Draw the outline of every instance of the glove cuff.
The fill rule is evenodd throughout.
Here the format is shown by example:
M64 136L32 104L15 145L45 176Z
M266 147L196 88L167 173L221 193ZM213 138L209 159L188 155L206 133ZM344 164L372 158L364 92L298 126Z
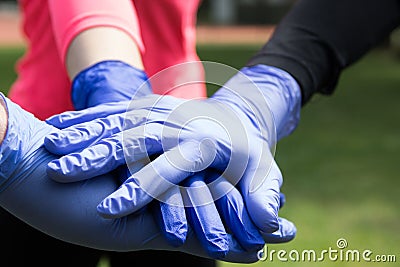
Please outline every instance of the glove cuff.
M0 192L13 182L15 178L14 174L19 172L18 170L24 168L23 160L28 160L31 154L43 145L44 136L52 130L52 126L43 127L43 125L37 126L39 124L47 125L36 118L30 113L24 110L18 105L9 100L4 94L0 93L0 99L4 104L5 109L7 113L7 127L5 135L0 147ZM36 131L34 135L32 135L32 130Z
M219 98L223 97L225 101L228 101L235 105L239 105L242 110L246 110L247 115L252 114L258 122L259 121L262 127L268 130L270 136L273 129L276 134L276 141L290 134L296 128L300 118L301 100L301 93L300 88L296 80L288 73L278 68L265 65L257 65L249 67L244 67L221 88L212 96ZM230 96L227 99L226 95Z
M250 70L243 69L244 73L247 75L258 73L261 77L255 76L253 81L257 84L259 83L259 79L266 79L262 77L268 76L271 79L266 82L276 86L259 86L273 114L276 126L278 142L282 138L291 134L296 128L300 119L300 113L302 101L301 97L302 95L300 87L296 79L286 71L275 67L264 65L256 65L253 67L248 67ZM251 74L247 74L247 70Z
M71 95L73 104L75 109L79 110L105 103L131 100L132 98L147 95L152 93L151 88L149 84L147 75L144 71L134 67L121 61L113 60L108 61L102 61L87 68L80 72L74 79L72 83Z

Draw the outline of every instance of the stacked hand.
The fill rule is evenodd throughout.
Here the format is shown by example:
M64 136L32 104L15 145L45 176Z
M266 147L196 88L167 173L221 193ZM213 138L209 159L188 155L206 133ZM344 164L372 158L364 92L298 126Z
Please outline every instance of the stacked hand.
M280 207L282 175L273 157L273 151L276 140L275 129L279 138L290 133L296 126L300 106L298 85L286 72L267 66L255 66L243 69L207 100L183 100L165 96L150 95L128 103L102 105L79 112L67 113L51 118L49 122L59 127L71 126L60 132L47 136L45 142L47 149L54 153L65 156L51 162L48 166L48 173L54 180L66 182L91 178L114 170L127 163L131 173L120 188L106 198L97 207L101 215L108 218L117 218L136 212L147 205L155 198L168 207L185 207L188 217L204 247L213 255L220 258L227 250L226 232L230 231L245 249L252 250L260 247L258 229L266 242L287 242L295 236L296 229L292 223L277 216ZM108 117L91 120L100 111ZM164 226L170 224L173 217L164 216ZM143 163L144 167L139 169L132 167L138 161Z
M79 110L104 104L110 104L111 110L117 109L120 112L124 112L126 108L126 104L121 102L133 99L139 99L144 96L152 94L151 87L145 72L120 61L102 61L80 72L74 79L72 85L72 98L75 108ZM187 234L187 221L183 209L161 203L153 209L154 213L164 234L172 245L178 246L184 242ZM126 180L127 167L123 165L117 169L117 174L122 181ZM111 112L99 109L91 114L93 119L104 117L104 112ZM138 168L143 165L140 161L134 164ZM174 197L178 202L182 199ZM62 125L54 125L62 128Z
M182 194L177 188L172 188L162 195L169 201L160 201L151 205L153 213L164 235L170 244L180 247L186 240L188 232L188 221L193 225L197 235L210 255L215 258L222 258L229 252L229 238L217 209L212 199L211 192L207 191L202 197L212 204L208 205L201 205L192 201L199 201L200 197L193 200L193 194ZM86 119L101 118L108 114L125 111L126 105L121 100L133 98L138 99L151 93L150 85L144 72L117 61L105 61L97 64L79 73L73 83L72 96L76 109L82 109L103 104L103 107L87 110L91 112L84 112ZM243 247L249 251L261 248L264 243L263 239L256 228L248 217L246 211L238 216L235 221L229 218L222 218L228 222L234 222L234 232L241 236L240 240ZM190 188L199 183L204 183L204 173L197 173L185 182ZM232 203L228 202L225 206L230 205L232 210L238 209L243 211L242 198ZM116 169L121 180L125 180L127 171L124 163ZM71 123L77 123L73 116L63 123L53 123L61 129ZM138 170L144 163L142 159L134 163L134 170ZM77 149L79 150L86 144L80 143ZM78 122L83 120L78 117ZM109 168L110 172L115 168ZM184 206L192 206L187 208Z
M96 106L101 104L105 104L112 107L105 110L99 109L95 109L90 113L93 118L100 118L104 117L104 112L113 112L115 108L120 112L124 112L126 108L126 104L120 101L135 99L136 100L144 96L152 94L150 84L145 73L122 62L116 61L105 61L94 65L79 73L73 82L72 91L72 99L77 110ZM221 222L215 206L199 207L196 204L196 209L192 211L193 215L186 219L185 204L190 199L183 200L179 190L171 189L163 195L174 202L174 206L167 202L157 202L152 205L152 211L164 235L170 244L176 246L180 246L185 242L188 230L188 220L199 227L195 227L197 234L204 244L211 257L220 258L224 257L228 250L228 237ZM248 249L252 249L259 248L263 243L262 239L255 228L252 224L248 226L249 232L244 232L246 236L244 247ZM128 171L126 165L123 164L117 168L117 173L122 181L126 180ZM199 181L204 176L201 174L197 174L190 178L193 181ZM133 164L135 170L138 170L144 163L139 160ZM209 219L214 217L218 219L211 222ZM54 124L61 128L66 126L64 125ZM239 221L237 225L241 225L244 223Z
M104 219L97 214L96 207L99 202L118 188L120 184L117 177L111 173L100 175L93 179L72 183L63 184L51 180L47 175L46 170L49 163L57 158L51 154L43 147L45 135L51 134L62 134L59 130L39 120L2 95L0 99L6 103L8 118L6 135L0 146L0 176L2 180L0 187L0 206L33 227L49 235L67 242L103 250L122 251L133 251L146 249L180 251L203 257L211 257L199 240L190 224L188 226L185 243L177 248L166 241L161 230L155 220L151 205L147 206L138 213L116 219ZM257 250L247 251L237 239L230 234L226 234L226 245L223 256L223 261L248 263L257 261ZM232 224L237 223L242 224L245 229L243 235L247 234L248 229L253 230L248 225L248 216L240 214L246 209L238 191L232 190L229 194L222 198L216 206L222 205L227 211L231 210L229 204L239 211L240 218L232 218ZM202 177L199 175L186 182L193 184L202 183ZM140 162L132 164L131 168L141 169ZM221 181L213 190L220 190L224 185ZM253 241L249 235L250 242L257 242L257 237ZM204 208L207 216L208 207ZM200 212L204 207L198 207Z

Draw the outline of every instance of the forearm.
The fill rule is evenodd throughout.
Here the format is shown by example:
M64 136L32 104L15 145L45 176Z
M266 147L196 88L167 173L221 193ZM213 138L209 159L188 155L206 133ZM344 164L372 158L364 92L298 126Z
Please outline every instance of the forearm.
M3 141L5 137L7 129L7 124L8 118L6 109L5 104L2 99L1 97L0 100L0 146Z
M391 31L399 24L400 16L400 6L399 1L395 0L382 1L364 0L349 1L345 0L332 1L326 0L301 0L296 2L292 8L279 24L269 42L249 61L248 65L263 64L277 67L288 71L300 84L302 91L302 104L308 102L312 95L318 92L328 94L333 92L342 70L353 63L386 38Z
M55 0L50 0L49 5L54 33L60 56L66 67L71 79L73 79L78 72L95 63L105 60L119 60L143 70L143 65L140 55L140 51L144 49L141 38L140 29L138 24L136 12L132 1L128 0L124 0L118 1L118 4L107 0L93 1L71 0L62 2Z
M69 47L66 57L66 68L71 79L74 79L77 74L81 71L92 65L101 61L112 60L116 60L121 61L142 70L144 69L139 48L129 35L118 29L110 27L98 27L86 30L76 36Z

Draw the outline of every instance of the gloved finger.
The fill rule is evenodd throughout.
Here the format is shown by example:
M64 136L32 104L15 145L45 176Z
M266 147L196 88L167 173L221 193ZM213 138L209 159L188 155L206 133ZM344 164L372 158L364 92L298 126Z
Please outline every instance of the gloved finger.
M239 187L251 217L258 228L265 233L272 233L279 229L278 215L280 204L280 187L283 179L281 173L272 156L267 153L263 153L263 155L258 162L254 161L250 161L248 167L239 183Z
M224 223L243 248L249 251L261 249L265 243L263 237L258 229L252 221L248 213L242 197L239 191L228 181L217 172L212 170L206 170L205 179L212 194L219 213L222 218Z
M160 228L161 232L166 239L168 243L175 247L182 246L186 240L186 237L188 229L188 225L186 217L185 209L183 201L182 196L178 187L172 187L164 193L161 197L162 201L154 200L151 204L151 209L156 221Z
M204 172L199 172L188 178L183 181L181 190L189 222L194 229L197 237L202 245L211 257L216 258L223 258L226 254L229 248L226 231L217 209L214 203L213 198L204 180Z
M296 235L297 231L297 229L293 223L284 218L279 217L278 220L279 225L279 229L276 231L272 233L265 233L261 232L266 243L283 243L288 242L294 239Z
M139 161L148 162L150 158L147 156L157 153L162 152L162 148L158 141L159 129L160 125L156 124L147 125L145 130L141 127L132 128L129 130L115 134L108 138L103 139L94 145L84 149L80 152L68 154L52 161L48 165L47 170L49 177L59 182L73 182L92 178L99 175L107 173L126 163L129 166ZM122 145L127 143L127 146Z
M279 229L276 231L272 233L264 233L262 232L264 239L267 243L282 243L290 241L295 238L297 231L297 229L294 224L286 219L279 216L278 220L279 224ZM286 202L286 198L284 193L280 193L280 209L283 207Z
M101 216L108 218L116 218L124 216L134 212L147 204L154 198L159 196L171 187L175 186L194 173L205 169L213 159L214 155L209 146L193 141L186 141L160 155L154 160L148 164L139 171L135 173L123 184L114 192L107 197L98 205L97 209Z
M114 114L122 113L126 111L129 104L129 102L120 102L116 103L108 103L104 104L78 111L69 111L49 117L45 122L56 127L60 129L63 129L80 123L87 122L91 121L95 119L107 117L108 116Z
M64 155L75 152L78 152L98 142L103 139L111 136L126 129L146 123L145 115L147 112L143 110L129 113L129 116L122 114L111 115L105 118L101 118L71 126L62 130L51 133L45 137L44 144L46 149L52 153L58 155Z
M186 217L184 205L180 191L178 187L172 187L161 196L160 198L166 201L161 201L155 200L148 205L160 229L161 233L170 245L177 247L182 246L186 240L188 228L188 223ZM115 172L120 182L124 183L130 175L130 171L138 171L144 165L135 163L129 168L126 166L121 166L117 168Z
M178 251L182 251L186 252L190 254L197 255L208 258L212 258L216 260L220 260L225 262L240 263L256 263L259 259L258 254L258 250L254 251L248 251L244 250L235 238L235 237L229 234L227 235L228 245L228 250L226 254L220 256L222 257L216 258L211 256L205 251L194 232L195 231L190 231L186 242L184 246L180 247Z
M284 205L286 202L286 197L284 193L280 192L279 196L280 198L280 208L279 206L280 210Z
M60 240L101 250L118 251L158 250L179 251L202 257L210 258L195 235L193 229L189 229L188 236L184 245L178 248L171 246L163 237L149 209L137 215L128 216L117 220L104 220L94 211L98 202L117 188L118 184L117 180L109 174L83 182L64 184L53 182L46 176L45 166L53 157L43 149L39 149L37 153L32 154L35 160L30 157L26 160L30 163L28 172L26 168L28 164L18 164L18 171L22 171L22 176L0 193L0 206L37 229ZM222 260L232 262L244 263L257 262L256 252L244 251L236 240L229 234L229 252ZM43 196L46 196L46 201L43 201Z

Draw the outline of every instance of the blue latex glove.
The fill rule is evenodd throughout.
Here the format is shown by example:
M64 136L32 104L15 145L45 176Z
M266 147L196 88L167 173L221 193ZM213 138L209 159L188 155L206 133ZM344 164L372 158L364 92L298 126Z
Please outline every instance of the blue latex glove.
M119 109L126 108L125 104L121 104L121 102L139 98L152 93L151 87L146 74L144 71L131 66L123 62L111 60L112 61L103 61L93 65L83 70L73 79L71 93L72 99L75 109L79 110L96 106L102 104L107 104ZM160 209L154 209L154 213L160 224L168 241L172 244L176 246L182 245L186 239L187 229L187 222L183 207L168 205L164 203L160 203ZM101 110L92 114L92 119L104 117L104 111ZM64 128L66 125L54 124L59 128ZM171 222L174 217L174 223Z
M8 113L8 123L6 135L0 146L0 206L31 226L51 236L64 241L97 249L116 251L132 251L149 249L179 251L203 257L210 257L197 238L193 230L189 225L187 237L184 245L177 248L167 243L159 229L149 208L142 209L140 213L118 219L105 219L99 216L96 210L97 204L108 195L117 189L120 183L117 178L110 174L102 175L94 179L74 183L62 184L49 179L46 173L47 164L56 158L43 147L44 136L52 132L58 132L59 130L37 119L31 114L25 111L1 94L0 98L6 105ZM257 262L257 250L245 251L232 235L228 234L227 239L228 252L218 259L226 261L241 263ZM139 170L142 166L130 166Z
M148 78L145 72L132 66L120 61L110 60L112 61L102 61L87 68L78 73L72 82L71 95L74 106L76 110L79 110L99 105L100 104L124 101L139 98L152 93L151 87L146 83Z
M239 243L244 250L251 251L261 249L265 243L263 237L251 220L244 205L243 199L235 187L231 189L225 196L214 203L213 196L217 192L221 192L227 188L226 183L218 181L209 188L205 187L205 181L215 180L219 176L216 172L209 171L197 173L185 180L182 184L185 188L172 187L158 199L161 201L153 201L149 203L158 224L162 232L170 244L177 247L183 245L185 240L188 226L186 222L189 222L201 243L212 258L222 258L229 250L227 233L231 233ZM270 237L271 241L277 240L276 235ZM127 177L131 175L128 173L121 177ZM204 186L200 193L198 188ZM144 164L137 165L142 167ZM224 225L228 226L227 230ZM130 171L134 171L132 167Z
M249 251L261 248L264 244L263 238L256 227L252 222L244 206L243 201L239 193L229 192L226 198L219 199L217 209L209 192L201 195L202 199L201 203L196 202L196 198L185 197L186 202L182 199L181 190L174 187L167 191L160 199L162 200L152 204L153 210L158 223L169 243L175 246L180 246L185 242L187 223L186 216L193 227L197 236L210 255L218 257L227 252L227 236L223 221L231 224L230 230L244 249ZM117 124L109 123L107 118L97 119L89 123L73 124L92 119L97 110L103 110L103 116L106 110L111 113L117 113L126 110L120 105L109 104L87 109L83 112L69 112L50 118L51 123L59 127L63 126L74 125L59 132L47 136L45 142L49 150L58 154L69 153L75 150L80 151L82 145L89 146L101 138L109 136L122 130ZM60 182L66 182L77 181L97 176L99 171L107 173L120 168L113 164L109 165L108 160L104 166L100 160L93 167L97 166L94 174L92 168L87 168L87 173L77 172L73 177L53 174L52 178ZM201 183L205 173L194 174L185 184L189 188L196 183ZM130 176L130 172L119 176L124 180ZM124 159L117 156L116 160L124 166ZM60 134L73 142L64 143L65 139L60 139ZM150 160L140 160L143 166ZM96 133L96 138L91 139L95 134L86 135L86 133ZM130 167L131 172L138 170ZM52 161L50 165L61 161ZM232 218L225 218L228 214ZM58 144L60 140L64 144ZM78 152L71 155L79 155ZM51 168L48 173L52 174ZM68 160L69 156L63 158ZM123 173L125 168L121 168ZM231 212L222 212L227 210Z
M90 117L72 119L61 122L51 119L47 121L60 129L90 119L101 118L113 112L124 112L126 107L117 101L126 100L130 100L137 89L136 98L150 93L148 89L150 86L145 84L147 77L142 71L135 69L124 63L116 61L106 61L94 65L78 74L73 83L72 94L75 105L78 109L85 107L92 107L104 103L107 108L95 109L91 109L84 113ZM204 207L187 210L186 213L193 213L190 218L197 227L194 227L199 238L212 256L218 257L228 251L226 232L214 203L211 200L210 204ZM169 201L175 201L174 206L162 201L153 205L159 208L152 209L158 222L165 236L169 243L175 246L180 246L185 242L187 231L187 221L183 201L179 191L171 190L164 195L170 197ZM253 224L250 224L242 229L248 228L249 232L243 235L243 240L240 240L244 248L250 250L257 248L263 245L264 241ZM147 85L143 88L138 88L143 84ZM120 172L124 173L124 167ZM54 153L60 154L58 150ZM209 218L215 218L211 221ZM257 238L253 238L257 234Z
M103 216L118 217L134 212L170 187L171 183L178 184L188 176L207 167L212 167L223 171L231 183L237 183L244 198L252 220L267 235L278 232L289 233L289 239L286 235L280 240L287 241L294 237L295 227L290 223L278 217L282 176L272 154L275 139L273 135L276 125L278 140L293 131L299 118L300 102L300 91L297 84L291 76L282 70L260 65L243 69L235 76L208 101L188 101L175 99L171 97L147 97L131 103L136 109L126 114L116 114L99 121L69 129L61 135L48 136L47 147L51 150L68 153L85 144L92 146L79 153L72 154L50 163L48 172L55 179L72 181L80 178L76 175L82 173L87 177L93 177L100 173L113 169L125 162L135 161L150 154L155 154L167 151L150 164L132 175L119 190L110 195L98 208ZM57 118L58 121L64 121L86 115L76 113ZM121 144L123 135L128 146L127 158ZM124 118L129 129L120 132L123 127ZM231 141L228 136L232 134L235 140ZM201 140L206 140L205 145L201 147ZM110 137L99 141L99 138Z

